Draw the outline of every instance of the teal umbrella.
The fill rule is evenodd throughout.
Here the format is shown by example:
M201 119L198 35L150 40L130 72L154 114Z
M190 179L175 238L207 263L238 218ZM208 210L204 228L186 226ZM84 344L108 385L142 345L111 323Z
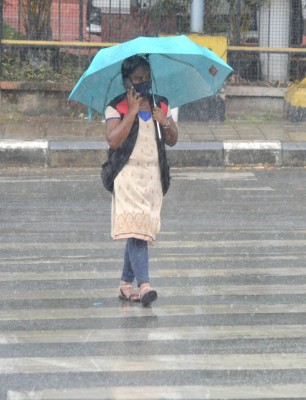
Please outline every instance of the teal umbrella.
M213 52L196 44L185 35L169 37L140 37L99 51L70 94L69 99L85 105L103 114L107 105L112 99L125 91L121 76L121 64L124 59L137 54L145 56L150 63L153 83L153 92L167 98L172 108L216 94L229 74L233 69Z

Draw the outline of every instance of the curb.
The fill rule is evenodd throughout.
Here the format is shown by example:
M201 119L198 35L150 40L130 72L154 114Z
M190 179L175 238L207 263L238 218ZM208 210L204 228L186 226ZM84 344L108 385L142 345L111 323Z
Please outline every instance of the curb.
M27 166L36 167L47 167L49 164L49 145L48 141L43 140L39 141L28 141L6 140L2 140L0 143L0 167L23 167Z
M176 146L167 149L169 164L173 167L200 167L254 166L297 167L306 167L306 142L257 141L226 141L222 142L178 142ZM100 141L65 141L61 142L41 140L30 141L8 140L1 140L0 145L0 167L79 167L99 167L107 160L107 143Z

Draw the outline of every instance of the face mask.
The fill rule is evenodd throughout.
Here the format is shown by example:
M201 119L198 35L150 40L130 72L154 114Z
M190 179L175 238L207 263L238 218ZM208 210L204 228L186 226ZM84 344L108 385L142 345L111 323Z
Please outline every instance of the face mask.
M141 96L145 96L150 94L151 90L152 81L146 81L141 83L135 84L133 85L136 91L136 92L140 93Z

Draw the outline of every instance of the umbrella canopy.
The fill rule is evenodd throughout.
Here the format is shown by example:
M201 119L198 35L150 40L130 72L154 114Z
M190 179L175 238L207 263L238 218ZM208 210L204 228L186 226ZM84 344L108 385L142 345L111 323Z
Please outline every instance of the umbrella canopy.
M103 114L107 105L112 99L125 91L121 76L121 64L124 59L137 54L147 57L151 67L154 93L166 97L169 101L170 106L174 108L193 101L216 94L231 71L231 67L218 56L208 49L198 45L185 36L181 35L170 37L140 37L99 51L70 94L69 99L83 104Z

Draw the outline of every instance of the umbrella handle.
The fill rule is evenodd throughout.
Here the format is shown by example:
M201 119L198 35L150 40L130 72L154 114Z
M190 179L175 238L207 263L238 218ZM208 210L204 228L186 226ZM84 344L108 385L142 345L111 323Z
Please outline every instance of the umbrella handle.
M158 136L161 141L162 136L161 135L160 125L159 122L156 122L158 132ZM153 104L155 108L156 106L155 96L154 93L152 93L153 99Z
M162 138L161 134L160 125L158 122L156 122L158 133L159 140L163 139ZM156 104L155 95L153 91L153 84L152 86L152 90L153 104L155 108L156 106ZM156 82L152 71L152 76L154 83L155 81L155 85L156 87ZM149 55L147 55L147 58L146 56L148 63L149 61Z
M159 122L156 122L157 126L158 134L159 139L161 140L161 133L160 126Z

